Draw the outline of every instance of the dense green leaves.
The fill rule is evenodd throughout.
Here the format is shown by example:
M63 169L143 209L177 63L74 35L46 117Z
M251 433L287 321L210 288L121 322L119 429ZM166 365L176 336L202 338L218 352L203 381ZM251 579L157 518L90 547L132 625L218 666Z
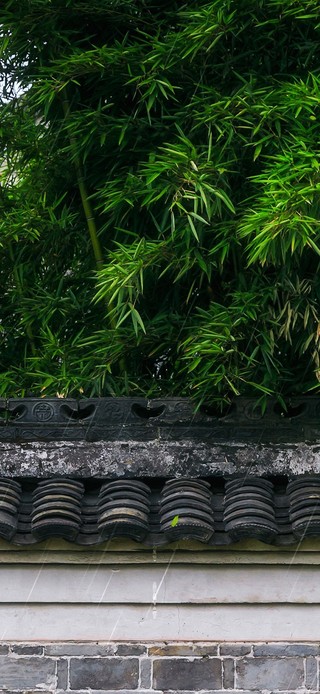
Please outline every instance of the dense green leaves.
M221 404L237 393L284 396L319 388L320 215L320 26L318 4L315 0L217 0L186 3L146 0L4 0L0 10L2 93L0 128L1 179L0 196L0 294L0 396L32 393L36 395L182 394Z

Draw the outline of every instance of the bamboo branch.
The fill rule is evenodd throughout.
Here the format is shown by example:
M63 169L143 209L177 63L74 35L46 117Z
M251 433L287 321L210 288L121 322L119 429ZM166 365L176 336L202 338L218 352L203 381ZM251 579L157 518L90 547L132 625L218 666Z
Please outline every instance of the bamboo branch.
M21 281L17 268L15 264L15 260L11 242L9 242L8 245L10 258L13 264L13 274L15 281L17 290L20 297L23 297L24 295L23 287ZM36 354L36 349L34 337L32 327L30 323L27 321L25 323L25 328L26 334L29 340L32 354L34 357Z

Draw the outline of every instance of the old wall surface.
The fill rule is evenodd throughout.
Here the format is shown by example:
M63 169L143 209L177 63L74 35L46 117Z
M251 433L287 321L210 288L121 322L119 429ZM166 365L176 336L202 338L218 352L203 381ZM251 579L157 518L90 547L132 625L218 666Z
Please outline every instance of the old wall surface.
M0 546L0 689L14 693L49 692L117 692L121 694L178 692L235 693L319 691L320 631L320 590L319 585L320 541L308 540L292 549L275 547L252 541L238 543L230 549L204 549L201 543L179 542L155 553L134 542L116 540L106 543L93 551L57 539L28 547L14 548L3 540Z
M0 645L0 658L1 688L6 691L29 693L54 691L65 692L121 692L125 694L142 692L156 694L167 692L191 693L200 691L204 694L228 692L232 694L278 691L283 692L319 692L319 664L320 650L319 645L312 643L276 643L189 643L185 642L159 643L65 643L25 644L20 642Z
M0 573L0 640L105 641L133 640L140 642L159 640L222 641L277 641L317 640L319 636L320 612L319 566L224 566L184 565L171 563L171 565L110 566L2 566Z
M1 532L10 542L0 539L0 689L8 694L32 694L36 692L148 694L214 694L256 694L318 692L320 651L320 538L298 541L301 537L320 532L320 438L318 398L298 401L285 411L269 400L266 415L256 410L255 404L242 399L221 419L206 412L194 413L182 399L155 402L108 399L83 403L72 401L0 401L0 422ZM168 544L172 534L153 548L130 540L110 539L101 544L102 535L80 537L82 543L46 539L55 534L49 522L42 544L36 531L36 505L42 482L59 478L87 481L82 512L92 527L94 507L88 503L106 480L146 478L155 495L168 478L208 478L213 484L214 544L196 542L189 527L189 540ZM273 544L259 534L261 517L246 537L260 537L264 542L252 539L232 544L240 536L226 536L227 516L234 499L226 499L219 507L219 495L224 499L223 483L240 476L241 485L251 477L268 478L275 483L275 499L263 511L276 521L278 533ZM23 500L18 514L18 532L13 534L13 501L8 502L14 480L22 484ZM291 482L297 476L303 478L298 489L298 502L304 504L304 528L294 528L296 507ZM241 515L255 508L256 486ZM59 514L65 502L58 500L54 511ZM306 479L313 489L302 491ZM191 519L193 506L187 509Z

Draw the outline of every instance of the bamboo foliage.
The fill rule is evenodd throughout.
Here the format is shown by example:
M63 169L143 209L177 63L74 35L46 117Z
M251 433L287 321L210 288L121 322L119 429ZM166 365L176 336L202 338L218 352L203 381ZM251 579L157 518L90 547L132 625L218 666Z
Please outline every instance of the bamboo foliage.
M320 369L319 348L319 307L320 81L319 14L316 0L224 0L154 3L150 0L63 0L3 0L0 11L2 94L0 105L1 188L0 249L1 298L0 319L0 395L189 395L199 402L223 404L236 394L276 395L282 400L293 394L318 391Z

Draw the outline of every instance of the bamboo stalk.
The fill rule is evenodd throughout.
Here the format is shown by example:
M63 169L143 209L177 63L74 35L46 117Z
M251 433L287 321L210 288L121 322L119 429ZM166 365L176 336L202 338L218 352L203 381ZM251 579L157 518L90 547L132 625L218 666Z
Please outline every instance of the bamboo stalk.
M82 205L86 220L95 259L96 265L98 271L102 268L104 263L102 251L98 235L94 214L86 186L83 170L80 158L77 149L77 145L75 137L69 132L69 138L75 167L77 182L80 194ZM71 112L69 100L66 91L66 87L62 91L62 103L64 115L66 120L69 118ZM116 321L113 315L114 306L112 302L106 302L109 322L112 329L116 331ZM123 357L119 362L120 372L123 376L126 384L126 365Z
M103 265L103 257L92 207L87 190L84 177L80 159L77 151L76 140L70 133L69 138L73 155L74 162L76 173L77 182L84 212L90 237L96 263L98 271ZM70 104L66 94L66 90L64 88L62 102L64 114L67 120L70 115Z

